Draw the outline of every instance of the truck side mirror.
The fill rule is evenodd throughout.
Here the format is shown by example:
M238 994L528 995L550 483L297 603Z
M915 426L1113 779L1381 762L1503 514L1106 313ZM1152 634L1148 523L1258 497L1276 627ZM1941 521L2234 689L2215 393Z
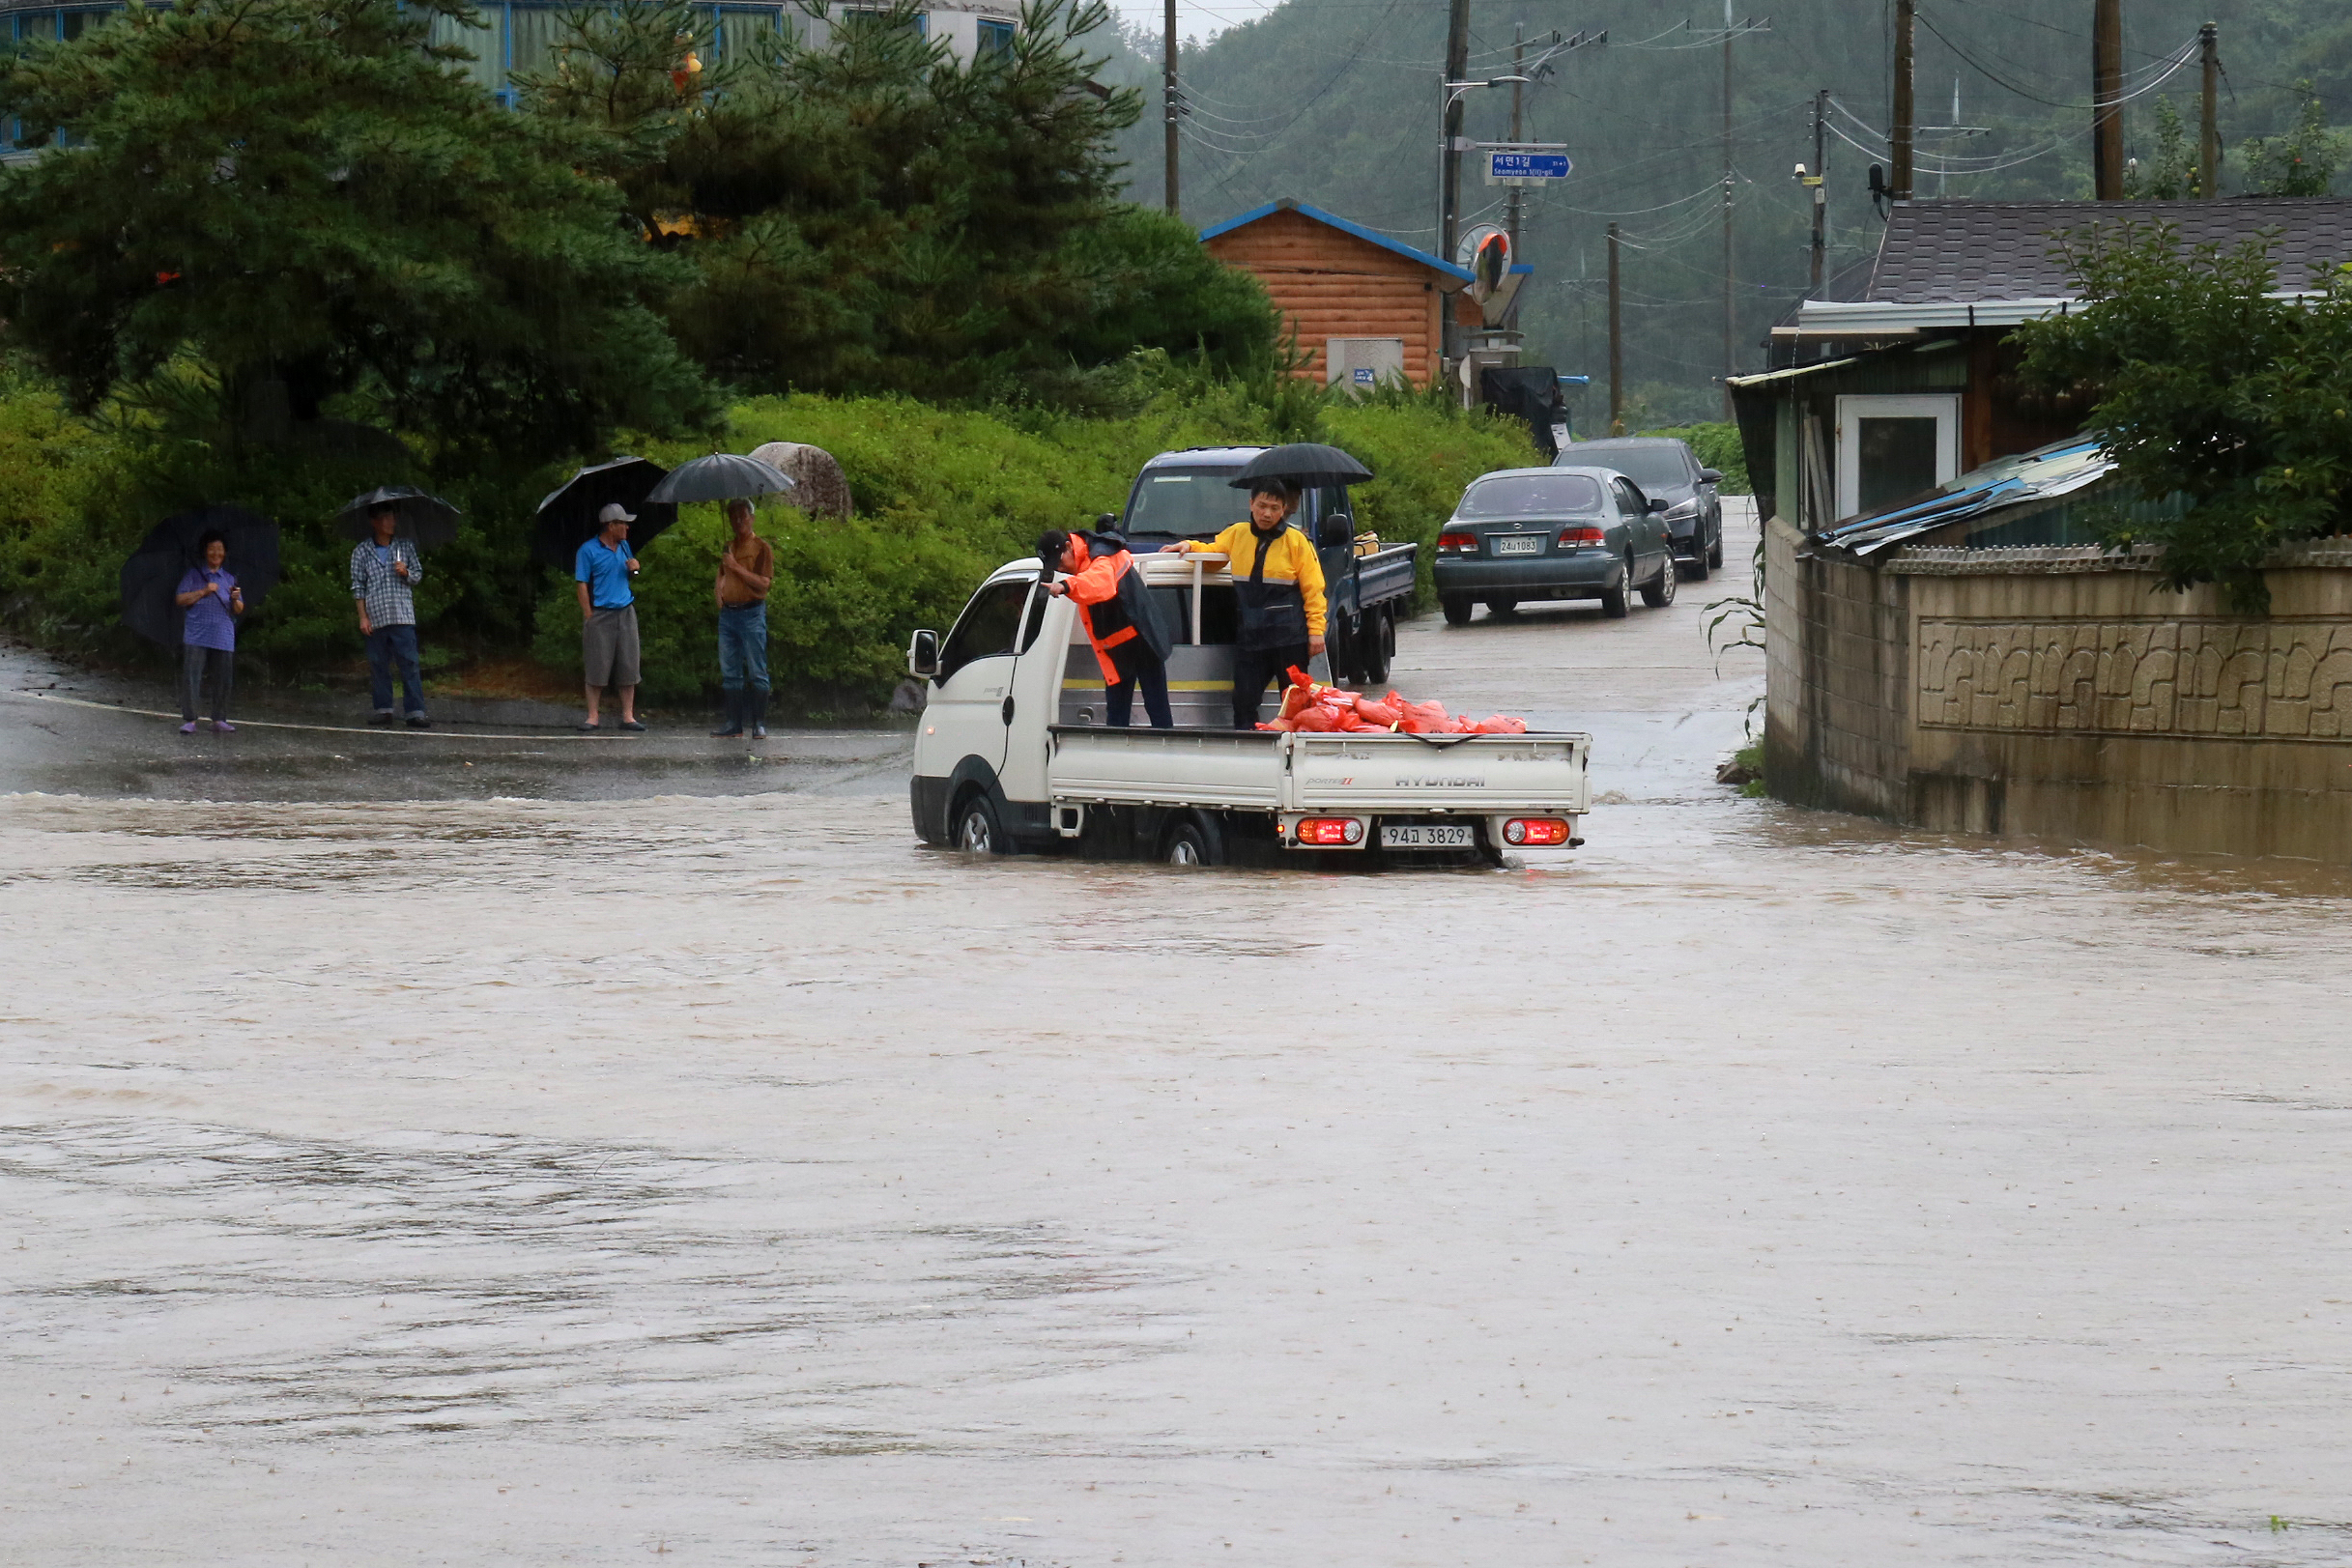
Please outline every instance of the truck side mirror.
M1723 476L1720 470L1712 468L1702 468L1700 471L1700 480L1705 483L1717 483Z
M907 668L910 675L922 679L930 679L936 675L938 668L938 639L935 631L926 629L913 632L907 654Z
M1317 543L1320 548L1343 548L1353 543L1355 527L1352 518L1343 511L1325 516L1320 523Z

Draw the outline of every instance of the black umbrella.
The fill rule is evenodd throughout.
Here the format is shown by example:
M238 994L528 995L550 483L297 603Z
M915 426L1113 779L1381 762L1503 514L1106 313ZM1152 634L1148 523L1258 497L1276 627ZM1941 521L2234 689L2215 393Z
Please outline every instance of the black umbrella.
M397 514L396 536L410 538L421 548L436 548L454 539L462 513L454 504L411 486L380 487L356 498L335 515L343 535L360 543L374 539L372 513L381 506L391 505Z
M1231 482L1233 487L1247 489L1257 479L1274 478L1305 487L1366 482L1373 477L1369 470L1343 450L1327 444L1301 442L1271 447L1250 460Z
M180 644L185 613L174 602L185 573L198 565L197 543L207 531L220 531L226 551L224 567L237 578L249 615L280 578L278 525L250 511L233 506L207 506L177 514L156 525L123 567L119 578L123 621L138 635L170 648Z
M570 569L582 545L602 530L598 516L604 505L617 503L634 515L630 535L632 547L641 548L676 522L676 505L647 499L648 495L670 470L646 459L624 456L581 470L539 503L533 552L544 561L560 569Z
M687 461L654 487L648 499L664 502L696 502L745 499L790 491L796 483L779 470L756 458L731 454L716 454Z

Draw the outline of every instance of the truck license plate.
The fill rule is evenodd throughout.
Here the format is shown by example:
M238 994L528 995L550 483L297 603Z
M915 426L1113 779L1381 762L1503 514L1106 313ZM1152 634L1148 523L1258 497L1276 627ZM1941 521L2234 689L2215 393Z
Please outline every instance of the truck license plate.
M1528 535L1505 536L1495 539L1496 555L1532 555L1540 553L1543 537L1537 533Z
M1475 832L1471 824L1455 825L1383 825L1381 841L1382 848L1466 848L1475 845Z

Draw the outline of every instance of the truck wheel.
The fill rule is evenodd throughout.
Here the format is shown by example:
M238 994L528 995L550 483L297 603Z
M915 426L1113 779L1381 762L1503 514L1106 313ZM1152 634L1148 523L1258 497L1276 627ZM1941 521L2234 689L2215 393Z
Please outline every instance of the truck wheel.
M1663 609L1671 606L1676 596L1679 579L1679 574L1670 549L1665 555L1661 567L1653 582L1643 586L1641 593L1645 603L1651 608Z
M1208 838L1198 823L1188 819L1178 824L1167 836L1163 857L1168 865L1181 867L1195 867L1213 865L1214 860Z
M1361 618L1338 616L1333 628L1336 635L1330 639L1328 649L1334 681L1343 681L1360 685L1363 682L1362 623Z
M1473 602L1465 597L1448 595L1441 596L1440 605L1445 619L1448 625L1459 626L1468 624L1473 614Z
M1499 616L1508 615L1516 612L1518 601L1513 598L1505 598L1491 597L1484 601L1490 615Z
M1009 853L1011 846L993 807L985 793L974 792L965 798L957 813L952 840L957 848L971 854L999 855Z
M1371 687L1386 681L1390 674L1392 633L1386 609L1376 609L1368 613L1362 624L1361 639L1362 655L1359 661L1364 686Z
M1702 551L1687 566L1687 574L1690 580L1695 582L1707 580L1709 573L1709 564L1706 552Z
M1626 618L1629 610L1628 589L1631 574L1630 557L1621 565L1621 572L1613 585L1605 589L1599 597L1605 618Z
M1716 569L1722 568L1724 561L1724 556L1719 528L1716 536L1707 555L1707 559L1709 566Z

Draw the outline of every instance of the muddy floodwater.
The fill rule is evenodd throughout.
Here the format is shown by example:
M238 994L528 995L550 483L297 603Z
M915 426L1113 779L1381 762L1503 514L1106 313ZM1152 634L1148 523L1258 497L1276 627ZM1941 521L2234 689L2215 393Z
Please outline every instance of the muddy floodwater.
M1396 683L1448 698L1543 682L1535 712L1593 728L1609 795L1579 852L1532 852L1506 870L1322 875L972 859L913 844L899 779L774 762L782 788L609 799L134 799L53 790L0 801L8 964L0 1027L0 1560L10 1564L2339 1564L2352 1557L2352 881L2311 867L2149 858L1919 835L1740 798L1710 781L1755 678L1692 653L1706 584L1611 624L1580 611L1410 629Z

